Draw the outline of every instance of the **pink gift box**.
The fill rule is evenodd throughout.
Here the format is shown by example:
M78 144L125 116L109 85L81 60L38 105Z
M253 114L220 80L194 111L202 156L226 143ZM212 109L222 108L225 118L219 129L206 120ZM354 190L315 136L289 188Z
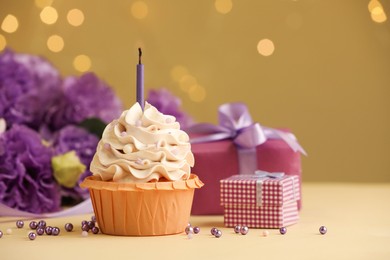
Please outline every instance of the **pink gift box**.
M299 180L297 176L290 176L286 175L280 178L261 177L254 174L252 175L234 175L226 179L220 180L220 200L221 204L224 208L224 222L226 227L233 227L237 225L244 225L254 228L278 228L291 225L298 222L299 217L297 205L297 201L300 197L300 191Z
M230 138L226 140L192 144L192 151L195 157L195 166L192 170L206 185L195 194L191 213L195 215L223 215L223 209L220 204L220 180L227 178L239 172L239 163L237 147ZM256 147L257 169L270 172L283 172L288 175L297 176L300 186L301 180L301 154L298 152L294 152L286 142L280 139L268 139L266 142ZM298 206L300 208L301 203L299 199Z

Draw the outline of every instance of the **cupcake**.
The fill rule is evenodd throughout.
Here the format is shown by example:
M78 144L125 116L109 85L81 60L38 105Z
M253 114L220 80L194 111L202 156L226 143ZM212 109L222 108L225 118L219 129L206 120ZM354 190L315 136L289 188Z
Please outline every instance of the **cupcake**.
M188 135L180 129L180 125L173 116L164 115L151 105L146 103L143 111L139 104L135 103L130 109L123 112L119 119L113 121L106 126L90 166L93 176L88 177L81 183L81 187L89 189L96 218L102 233L113 235L136 236L149 236L175 234L183 232L188 224L195 189L204 185L195 174L191 174L191 168L194 164L194 157L192 153Z

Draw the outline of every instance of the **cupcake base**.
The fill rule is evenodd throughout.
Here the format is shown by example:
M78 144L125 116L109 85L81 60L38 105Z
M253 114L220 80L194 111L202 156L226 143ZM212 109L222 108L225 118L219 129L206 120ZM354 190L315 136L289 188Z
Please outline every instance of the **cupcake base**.
M82 182L80 186L89 189L92 202L96 218L100 229L102 233L111 235L134 236L150 236L165 235L181 233L185 230L189 220L194 192L195 188L201 188L203 184L196 175L191 174L190 178L185 181L146 183L123 183L105 182L94 176L88 177Z

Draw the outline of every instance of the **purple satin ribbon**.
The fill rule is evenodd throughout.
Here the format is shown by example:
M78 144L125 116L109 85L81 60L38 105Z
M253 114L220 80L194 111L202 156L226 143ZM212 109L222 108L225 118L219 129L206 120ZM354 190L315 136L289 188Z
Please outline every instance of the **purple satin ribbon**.
M191 139L191 143L200 143L216 141L227 139L232 139L234 144L238 147L238 151L240 166L240 174L243 174L253 172L257 169L256 160L254 157L256 153L256 146L261 145L269 139L281 139L286 142L293 151L307 155L305 151L298 142L296 137L291 133L267 127L263 127L258 123L254 123L248 110L246 105L243 103L227 103L219 106L218 117L219 125L215 125L206 123L197 124L187 129L187 132L197 134L202 134L202 136L193 138Z
M27 212L11 208L4 204L0 203L0 217L8 217L15 216L13 217L34 218L49 218L62 217L74 215L88 214L93 212L92 204L90 199L88 199L84 201L73 207L57 212L41 214Z

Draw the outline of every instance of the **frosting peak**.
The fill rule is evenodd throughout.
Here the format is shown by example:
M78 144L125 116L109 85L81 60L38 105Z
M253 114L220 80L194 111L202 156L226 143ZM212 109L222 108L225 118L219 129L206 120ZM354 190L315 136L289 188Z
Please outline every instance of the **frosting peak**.
M180 130L180 125L173 116L165 115L161 113L149 103L145 102L144 112L137 102L130 109L123 112L119 119L113 121L107 125L104 131L91 164L90 168L94 175L99 175L103 181L126 182L151 182L167 180L169 181L184 180L188 179L190 175L190 169L194 164L194 159L189 141L189 137L184 131Z

